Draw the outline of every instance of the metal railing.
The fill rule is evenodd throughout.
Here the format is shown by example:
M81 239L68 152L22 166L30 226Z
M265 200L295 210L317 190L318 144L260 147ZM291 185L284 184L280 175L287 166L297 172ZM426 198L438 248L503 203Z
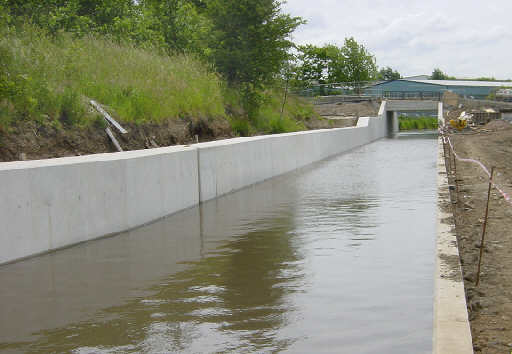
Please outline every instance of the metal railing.
M440 101L442 97L443 92L429 91L391 91L374 88L376 84L381 83L378 81L368 81L364 82L350 82L323 84L312 85L306 88L292 90L292 92L299 95L308 97L329 96L343 96L357 98L376 98L392 100L429 100Z

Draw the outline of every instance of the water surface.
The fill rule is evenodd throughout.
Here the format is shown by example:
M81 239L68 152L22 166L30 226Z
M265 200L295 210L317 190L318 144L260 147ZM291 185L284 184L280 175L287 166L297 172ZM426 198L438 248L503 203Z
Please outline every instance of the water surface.
M9 352L74 352L78 353L149 352L248 352L431 353L434 250L436 211L436 136L410 133L395 139L385 139L173 215L150 225L113 237L91 242L0 268L0 349Z

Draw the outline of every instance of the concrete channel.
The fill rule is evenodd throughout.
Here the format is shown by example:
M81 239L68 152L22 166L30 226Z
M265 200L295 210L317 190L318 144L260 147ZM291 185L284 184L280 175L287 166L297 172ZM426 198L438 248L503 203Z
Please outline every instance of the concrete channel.
M135 228L206 201L341 153L384 137L388 134L384 101L378 116L360 118L357 127L305 131L293 133L230 139L185 146L176 146L144 150L30 161L0 163L0 224L5 226L0 231L0 264L6 263Z
M167 216L271 178L369 143L384 137L397 128L392 108L383 103L377 117L360 117L357 127L324 130L248 138L242 138L185 146L39 161L0 163L0 221L4 226L0 232L0 265L136 228ZM440 144L437 166L438 172L438 203L436 257L434 293L433 353L473 353L454 226L450 214L450 204L446 172ZM414 102L408 102L406 106L400 105L400 110L414 109ZM443 121L442 104L438 103L439 120Z

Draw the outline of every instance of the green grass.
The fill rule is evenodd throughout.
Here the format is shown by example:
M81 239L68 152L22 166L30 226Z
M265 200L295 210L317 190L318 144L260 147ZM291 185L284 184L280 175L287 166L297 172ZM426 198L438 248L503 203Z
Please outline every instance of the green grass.
M240 92L228 87L209 65L189 55L168 55L151 48L138 48L128 44L122 44L103 38L91 36L77 38L63 32L54 38L37 27L29 25L19 28L0 27L0 129L8 129L19 121L33 120L60 128L73 127L104 126L103 119L89 106L89 100L94 99L105 107L114 117L122 122L147 123L158 123L186 117L193 118L227 119L236 135L291 132L305 129L302 120L315 116L312 106L298 98L289 95L282 115L283 90L268 89L261 96L261 105L257 115L249 119L243 112Z
M307 103L300 97L288 94L283 110L284 91L276 89L268 89L262 95L261 102L261 106L256 116L251 119L247 119L244 115L240 113L241 107L240 98L237 93L230 89L225 95L230 103L230 107L237 107L240 114L235 114L229 117L230 124L235 134L242 136L248 136L258 134L272 134L305 130L306 128L303 122L305 119L317 116L311 104Z
M423 130L430 129L428 130L437 129L438 125L438 120L434 117L409 117L399 116L399 130L403 131L408 130Z
M184 115L203 117L225 116L222 80L204 64L190 56L182 55L164 55L152 49L142 49L127 45L121 45L105 39L90 37L77 39L63 33L55 40L36 27L27 26L17 30L3 28L0 32L0 125L8 125L19 119L53 119L64 125L86 125L95 120L96 115L88 112L87 99L94 99L116 113L119 120L139 123L156 122L178 118Z

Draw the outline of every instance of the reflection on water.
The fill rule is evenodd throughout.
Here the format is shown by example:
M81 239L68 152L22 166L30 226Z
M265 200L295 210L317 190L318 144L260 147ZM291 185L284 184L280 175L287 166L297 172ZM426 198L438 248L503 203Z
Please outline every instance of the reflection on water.
M315 165L209 202L125 234L89 243L0 268L0 348L10 352L73 351L78 353L101 352L358 352L424 353L431 351L433 250L435 230L435 140L424 135L419 139L404 136L377 142Z

